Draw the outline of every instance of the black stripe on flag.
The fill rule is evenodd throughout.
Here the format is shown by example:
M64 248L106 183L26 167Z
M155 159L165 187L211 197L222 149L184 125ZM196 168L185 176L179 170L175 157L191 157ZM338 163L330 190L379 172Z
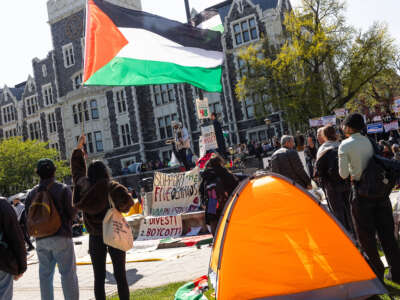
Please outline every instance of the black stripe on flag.
M141 11L133 10L114 5L104 0L94 0L95 4L107 15L108 15L117 27L134 28L138 28L150 31L186 47L190 47L199 48L212 51L222 51L221 38L221 34L215 31L199 29L187 24L185 24L145 12Z

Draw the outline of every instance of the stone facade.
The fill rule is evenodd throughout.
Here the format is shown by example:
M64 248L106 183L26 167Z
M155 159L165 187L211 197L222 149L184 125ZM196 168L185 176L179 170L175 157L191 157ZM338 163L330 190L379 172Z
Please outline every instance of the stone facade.
M59 149L62 159L68 159L76 145L77 139L83 130L88 138L88 154L91 159L104 159L112 170L114 176L120 175L123 167L134 161L167 160L173 147L165 143L170 136L162 136L161 132L167 132L165 123L175 118L184 124L192 138L192 149L197 153L201 124L197 118L195 102L197 98L205 97L209 100L210 110L218 113L225 130L229 132L228 144L265 139L267 129L264 122L246 114L246 104L237 100L233 89L238 80L238 62L237 57L239 50L250 44L259 44L261 34L266 35L273 44L278 46L282 44L282 20L284 11L291 9L289 0L235 0L225 1L215 7L220 13L225 29L222 39L225 57L223 68L223 94L202 92L187 84L168 85L168 101L156 102L156 86L126 87L81 87L80 83L83 70L85 7L85 0L48 0L47 5L53 48L44 59L32 59L33 77L28 77L27 81L12 88L6 86L0 90L0 139L15 132L25 139L32 138L31 130L34 124L40 124L40 139L48 141L50 146ZM257 25L257 38L242 45L236 45L233 29L233 25L254 17ZM281 112L276 112L269 117L272 121L269 136L282 134L285 128L281 120ZM140 0L106 0L128 8L141 9ZM12 107L15 114L10 120L6 115L8 106ZM52 115L53 113L56 130L50 130Z

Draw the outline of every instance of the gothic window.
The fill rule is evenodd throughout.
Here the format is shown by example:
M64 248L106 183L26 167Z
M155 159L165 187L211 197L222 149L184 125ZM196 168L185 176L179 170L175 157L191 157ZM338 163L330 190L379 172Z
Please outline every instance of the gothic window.
M42 87L43 98L44 100L44 105L47 106L54 104L54 100L52 88L51 84L47 84Z
M117 113L120 114L124 113L127 111L127 107L125 90L123 89L117 91L114 93L115 103L116 101Z
M50 135L52 133L58 132L57 131L57 126L55 113L53 112L54 113L49 113L48 116L48 127Z
M75 62L73 44L71 43L68 44L63 46L62 49L64 61L64 64L65 68L68 68L74 65Z
M255 17L250 17L250 18L243 20L238 21L238 22L233 24L233 33L236 46L237 46L251 42L251 41L258 40L259 36L258 30Z
M122 145L125 146L131 145L132 141L131 140L130 128L129 124L123 124L125 125L120 125L120 134L122 141Z

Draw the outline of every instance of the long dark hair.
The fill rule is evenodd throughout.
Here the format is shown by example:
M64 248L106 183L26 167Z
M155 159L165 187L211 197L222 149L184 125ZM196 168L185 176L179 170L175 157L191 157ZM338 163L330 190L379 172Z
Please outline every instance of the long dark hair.
M96 184L98 181L106 179L106 180L110 180L110 176L109 171L106 165L101 161L94 161L89 165L88 170L88 176L89 180L92 185Z

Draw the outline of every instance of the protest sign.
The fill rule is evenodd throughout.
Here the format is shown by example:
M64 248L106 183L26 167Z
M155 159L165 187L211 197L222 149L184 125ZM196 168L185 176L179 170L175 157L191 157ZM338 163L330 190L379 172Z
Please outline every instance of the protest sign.
M321 118L313 118L315 119L310 119L309 121L310 127L319 127L323 126L323 123Z
M202 141L204 148L205 151L217 149L218 147L215 131L214 126L212 125L207 126L201 127Z
M147 217L141 220L138 238L137 239L138 241L145 240L149 240L164 239L170 237L180 237L182 234L182 219L180 214L176 216L167 216Z
M339 108L341 109L336 109L334 112L336 117L338 118L342 118L346 117L347 113L347 110L344 108Z
M197 109L198 117L200 120L210 118L209 112L208 99L206 98L202 99L204 100L196 99L196 105Z
M385 133L386 132L388 132L393 130L397 130L399 129L399 125L397 120L393 121L389 123L384 124Z
M367 133L379 133L383 132L384 128L383 127L383 123L374 123L372 124L368 124L367 127Z
M336 125L336 115L331 115L333 116L326 116L322 117L323 126L328 125Z
M151 216L169 216L198 210L200 203L199 189L201 182L201 177L198 167L190 171L184 172L167 174L165 173L155 172L153 187L153 193L151 211Z
M310 119L309 122L310 127L321 127L327 125L336 125L336 115L331 115L333 116L326 116L318 118Z

